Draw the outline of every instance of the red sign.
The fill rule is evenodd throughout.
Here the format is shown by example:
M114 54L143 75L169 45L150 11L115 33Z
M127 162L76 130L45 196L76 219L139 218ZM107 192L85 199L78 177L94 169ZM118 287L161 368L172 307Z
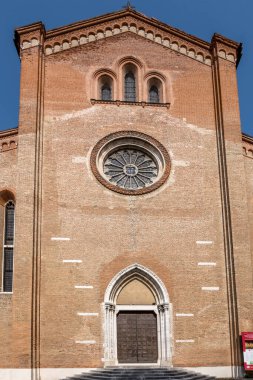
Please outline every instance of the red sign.
M242 339L243 352L244 362L244 367L245 371L253 371L253 332L243 332L241 333Z

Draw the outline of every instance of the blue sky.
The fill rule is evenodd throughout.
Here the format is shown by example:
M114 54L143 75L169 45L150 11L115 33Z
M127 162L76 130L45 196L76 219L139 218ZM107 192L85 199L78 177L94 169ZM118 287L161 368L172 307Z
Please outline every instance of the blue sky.
M229 38L243 43L243 55L238 70L238 80L242 127L243 132L253 136L253 25L252 21L253 7L253 0L132 0L132 4L141 12L148 16L156 18L172 26L183 30L188 33L195 35L209 42L214 32L222 34ZM0 70L0 130L17 127L18 123L19 81L19 73L20 65L18 56L13 43L13 33L15 28L38 21L42 21L48 30L49 29L121 9L128 0L24 0L10 0L1 2L0 23L0 47L1 51Z

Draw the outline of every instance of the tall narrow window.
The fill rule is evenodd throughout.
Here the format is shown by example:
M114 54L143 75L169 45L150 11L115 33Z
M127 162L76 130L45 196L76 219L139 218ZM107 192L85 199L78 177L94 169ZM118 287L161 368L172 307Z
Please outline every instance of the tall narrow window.
M112 93L111 88L109 84L104 84L101 89L101 99L104 100L110 100L108 101L112 100Z
M135 77L133 73L132 72L128 72L125 76L125 100L127 101L131 101L135 102L136 100L136 90Z
M9 201L5 206L5 214L4 237L4 241L3 264L3 292L12 292L13 276L13 260L14 238L14 226L15 210L15 206L13 201Z
M114 88L114 82L112 77L106 74L102 74L98 79L98 85L97 90L98 88L98 94L97 92L98 99L105 101L112 101L114 98L115 93Z
M158 103L160 102L159 95L159 91L157 87L158 86L152 85L149 90L149 102L152 103Z

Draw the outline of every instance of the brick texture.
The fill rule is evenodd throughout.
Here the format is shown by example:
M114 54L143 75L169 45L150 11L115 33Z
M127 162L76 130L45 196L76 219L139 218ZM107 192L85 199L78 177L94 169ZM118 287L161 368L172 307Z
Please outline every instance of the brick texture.
M152 270L164 283L168 291L172 308L173 365L187 367L210 366L230 366L231 360L226 264L224 253L224 233L217 138L216 107L214 95L213 67L129 32L42 57L41 46L35 46L23 51L21 59L21 87L18 149L0 153L0 190L6 188L15 189L17 206L15 247L14 290L12 295L0 294L0 368L31 368L31 340L33 315L32 311L33 265L36 206L39 199L39 223L41 230L38 241L39 263L39 347L40 353L38 365L43 368L103 367L104 322L103 305L105 291L112 278L121 270L136 262ZM219 68L224 124L224 129L236 275L239 330L252 330L252 251L253 237L249 222L252 218L252 160L243 156L239 115L235 64L219 57ZM93 147L107 135L126 130L144 133L158 140L167 149L171 162L170 175L163 185L150 193L133 197L113 192L97 180L91 170L90 158ZM97 84L93 74L100 69L111 69L116 76L117 99L121 99L122 76L119 61L125 57L135 57L141 64L138 73L140 101L145 99L145 75L151 72L160 73L165 79L166 102L171 103L170 108L91 103ZM191 318L176 317L176 313L193 313ZM93 345L76 344L81 340L95 340ZM204 291L201 287L218 287L219 291ZM75 285L91 285L91 289L76 289ZM98 314L98 316L78 316L77 312ZM67 263L62 260L81 260L81 263ZM180 343L175 341L191 339L194 343ZM40 186L41 191L35 199L36 186ZM197 264L212 262L215 266ZM35 157L40 148L39 162ZM200 244L203 240L213 244ZM37 170L41 175L36 179Z

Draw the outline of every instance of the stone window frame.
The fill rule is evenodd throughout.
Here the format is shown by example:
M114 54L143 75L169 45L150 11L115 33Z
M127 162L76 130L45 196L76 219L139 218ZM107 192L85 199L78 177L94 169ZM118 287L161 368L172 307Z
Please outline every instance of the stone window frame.
M113 191L119 194L135 196L147 194L157 189L165 183L169 176L171 168L171 160L169 154L164 146L154 138L146 134L135 131L119 131L110 134L101 139L92 149L90 162L92 171L97 180L108 189ZM103 163L110 152L117 148L131 146L133 146L132 140L134 140L135 147L139 147L144 150L149 149L149 152L154 158L158 162L159 172L157 179L152 185L137 189L127 189L119 187L108 181L103 173Z
M0 191L0 206L2 209L0 213L0 222L1 236L2 240L0 254L0 294L11 294L13 293L14 271L14 257L15 235L15 220L16 206L16 202L14 192L8 189L7 189ZM5 228L6 207L9 202L12 202L14 205L14 215L13 238L13 244L9 245L5 244ZM11 291L4 291L4 252L6 248L11 248L13 257L12 260L12 282Z
M159 104L162 104L168 102L169 96L168 92L171 86L168 85L168 80L165 76L158 72L154 71L147 73L144 78L144 88L145 96L146 96L144 100L148 103L150 103L149 96L149 92L152 85L154 85L158 88L159 96Z
M109 101L114 101L117 97L117 76L114 71L104 68L102 68L98 70L93 74L92 85L92 91L94 99L102 100L101 94L102 86L107 82L108 82L110 87L111 87L111 100L106 100ZM94 85L95 82L95 87Z
M125 77L128 72L132 72L135 78L135 102L139 102L142 100L143 96L143 84L142 80L144 72L144 66L142 62L138 59L136 57L130 56L126 56L128 57L124 57L118 61L117 65L118 77L119 77L118 84L118 88L119 100L122 101L128 101L126 100L125 99Z

